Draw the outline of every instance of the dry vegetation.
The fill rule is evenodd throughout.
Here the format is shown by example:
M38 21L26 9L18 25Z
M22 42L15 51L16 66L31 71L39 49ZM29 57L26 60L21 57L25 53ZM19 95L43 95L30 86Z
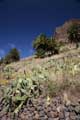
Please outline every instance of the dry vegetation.
M8 113L11 113L11 115L19 113L27 101L28 103L31 98L31 102L37 98L37 101L40 95L41 95L44 97L40 99L46 100L46 102L45 104L49 105L52 100L56 97L60 97L62 98L62 102L66 105L70 105L72 102L77 103L80 98L80 47L79 49L75 49L68 52L63 53L59 55L54 55L56 56L49 57L42 59L36 59L33 57L31 57L27 59L22 60L19 62L14 63L4 66L6 67L1 68L0 75L0 83L2 87L3 85L4 91L2 88L3 95L2 99L0 102L0 108L2 111L3 108L3 112L1 111L0 116L6 110L8 115ZM9 86L4 86L5 85L11 85ZM78 109L78 112L80 115L79 111ZM24 111L22 114L23 115Z
M29 78L34 77L34 79L38 80L40 81L41 80L44 82L44 77L42 76L46 75L48 82L50 82L54 84L54 82L57 84L61 85L62 87L62 84L75 84L75 86L77 86L76 84L80 85L79 84L80 78L80 49L74 49L69 52L63 53L59 55L54 55L56 56L49 57L42 59L35 59L34 57L27 59L19 61L21 62L13 63L11 64L6 66L3 70L3 71L2 75L3 74L1 79L4 79L2 80L11 82L11 80L14 80L19 78L23 78L26 73L26 77ZM39 76L39 74L42 78L39 80ZM57 85L52 85L52 86L56 86ZM5 78L6 80L4 80Z

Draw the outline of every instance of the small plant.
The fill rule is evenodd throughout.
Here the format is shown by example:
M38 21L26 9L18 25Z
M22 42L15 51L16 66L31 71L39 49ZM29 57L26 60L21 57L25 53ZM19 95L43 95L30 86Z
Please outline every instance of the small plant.
M11 79L12 74L14 73L14 69L12 67L8 66L6 66L3 70L3 74L6 79Z
M22 78L24 79L15 80L11 86L5 90L4 95L2 99L3 100L2 103L3 107L3 111L6 110L4 111L10 112L14 114L16 114L20 111L22 107L29 99L39 96L41 94L41 90L39 85L38 82L36 82L30 79L28 79Z
M47 82L47 88L48 94L50 97L54 97L55 96L60 92L60 85L56 82L50 80L50 81Z

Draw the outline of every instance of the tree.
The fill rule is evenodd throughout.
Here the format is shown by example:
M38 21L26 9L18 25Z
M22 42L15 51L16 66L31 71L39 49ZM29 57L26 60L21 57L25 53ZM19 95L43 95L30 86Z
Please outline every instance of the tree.
M34 40L33 44L33 48L36 50L40 48L45 49L46 49L46 42L47 38L45 34L41 34Z
M19 51L15 48L14 48L10 50L8 54L4 57L4 63L7 64L12 63L10 62L15 62L20 60L20 56Z
M58 54L59 52L59 45L56 40L52 37L48 39L47 44L47 53L48 51L51 55L55 54Z
M42 49L38 49L36 53L36 56L39 58L44 58L45 56L45 51Z
M41 34L34 40L33 45L34 50L35 48L36 54L39 58L40 57L45 56L46 51L47 47L47 38L45 34Z
M68 32L68 38L71 43L73 42L76 43L76 47L78 47L78 43L80 42L80 25L76 24L72 24L69 28L67 34Z
M51 38L46 37L46 35L45 34L41 34L34 40L33 45L34 50L35 49L37 57L41 57L41 58L46 56L46 55L50 56L54 54L58 54L59 52L59 46L55 39L53 37Z

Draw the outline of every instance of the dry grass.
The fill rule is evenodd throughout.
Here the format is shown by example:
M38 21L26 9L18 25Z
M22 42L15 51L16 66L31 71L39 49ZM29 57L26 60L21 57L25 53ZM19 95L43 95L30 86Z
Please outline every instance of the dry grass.
M75 101L78 96L79 98L80 94L79 95L80 91L80 49L73 49L75 50L71 50L71 51L64 54L64 53L50 57L42 59L29 58L30 59L21 60L20 62L14 63L11 64L6 66L4 71L1 76L1 73L0 76L0 80L1 84L3 84L7 83L7 80L5 80L5 76L8 75L10 81L17 78L17 77L22 78L24 76L24 72L26 73L26 77L28 78L33 76L34 79L39 80L39 79L42 80L39 77L40 74L41 76L43 81L42 85L43 84L47 94L51 95L49 96L54 96L61 93L67 93L68 97L65 98L67 98ZM48 75L47 76L47 81L44 81L44 74ZM64 94L63 96L65 96Z

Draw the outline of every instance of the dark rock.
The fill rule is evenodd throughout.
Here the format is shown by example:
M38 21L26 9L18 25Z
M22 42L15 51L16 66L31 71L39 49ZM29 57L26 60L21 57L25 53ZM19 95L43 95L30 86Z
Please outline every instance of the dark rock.
M76 106L75 109L76 114L80 114L80 106Z
M78 101L79 105L80 103L80 98Z
M49 113L51 111L51 107L48 107L47 110Z
M73 108L70 104L67 108L68 110L68 112L73 112L74 110L74 106Z
M35 109L37 109L37 111L43 111L43 107L41 106L39 106Z
M76 118L76 120L80 120L80 115L77 115Z
M40 114L39 112L40 117L44 117L45 116L45 112L44 111L40 111Z
M0 115L0 120L76 120L80 120L80 104L72 103L71 104L71 105L66 106L62 103L61 105L61 102L59 98L56 98L54 101L56 102L50 101L52 102L48 105L47 106L45 102L40 102L42 101L40 100L45 98L40 98L40 99L36 99L36 100L33 107L32 105L31 107L31 104L25 105L23 107L20 111L19 114L19 116L15 116L15 119L14 119L10 116L12 115L10 112L8 113L1 112ZM46 100L42 100L44 101ZM59 103L58 101L59 99ZM55 105L56 103L56 107Z
M73 107L76 107L76 104L75 103L71 103L72 108Z
M48 119L44 117L46 116L42 117L40 117L40 120L46 120Z

